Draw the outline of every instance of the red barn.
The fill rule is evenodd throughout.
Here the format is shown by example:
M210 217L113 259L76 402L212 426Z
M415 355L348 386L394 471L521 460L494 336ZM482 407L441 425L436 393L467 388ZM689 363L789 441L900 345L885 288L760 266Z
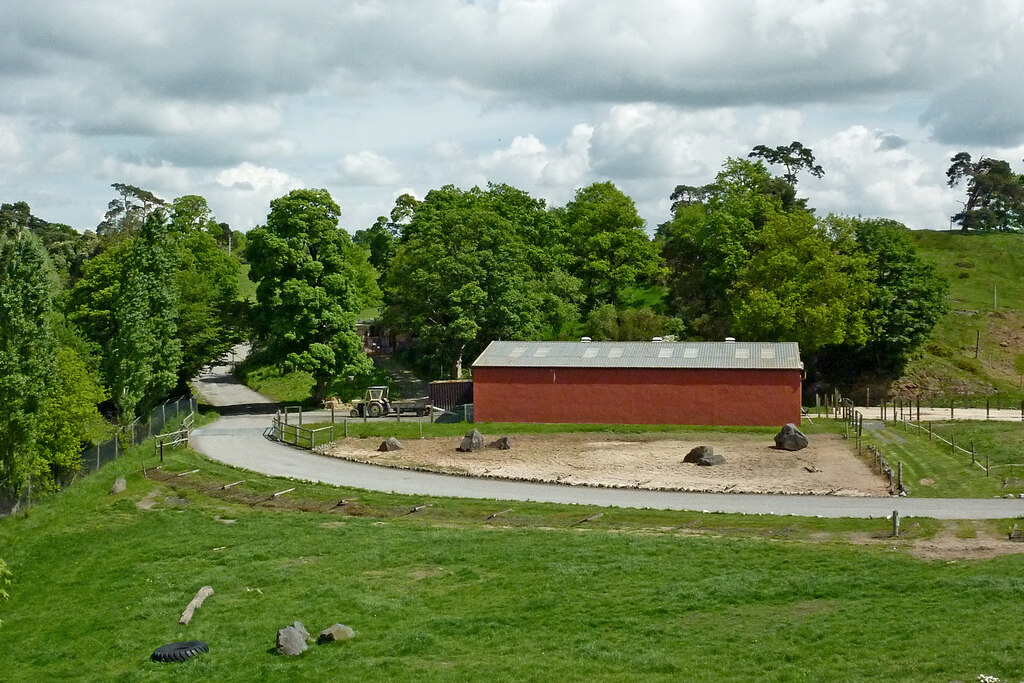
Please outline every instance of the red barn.
M474 420L480 422L592 423L635 424L740 425L779 426L789 422L800 424L802 366L797 343L728 342L538 342L493 341L473 364Z

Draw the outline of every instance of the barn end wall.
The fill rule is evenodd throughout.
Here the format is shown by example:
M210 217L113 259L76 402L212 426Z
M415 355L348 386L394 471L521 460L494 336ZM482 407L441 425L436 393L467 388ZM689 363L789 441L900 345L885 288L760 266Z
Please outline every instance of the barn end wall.
M779 426L789 422L800 425L801 405L801 373L797 370L736 370L603 368L599 370L575 368L504 368L482 367L474 369L474 404L475 422L498 422L727 425L750 425Z

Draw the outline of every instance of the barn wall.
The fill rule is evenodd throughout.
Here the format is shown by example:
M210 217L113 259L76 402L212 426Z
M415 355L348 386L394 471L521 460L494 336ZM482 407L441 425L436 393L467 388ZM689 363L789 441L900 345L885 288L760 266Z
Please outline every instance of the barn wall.
M788 422L800 424L801 373L797 370L733 370L586 368L482 368L474 368L474 421L564 423L735 425L779 426Z

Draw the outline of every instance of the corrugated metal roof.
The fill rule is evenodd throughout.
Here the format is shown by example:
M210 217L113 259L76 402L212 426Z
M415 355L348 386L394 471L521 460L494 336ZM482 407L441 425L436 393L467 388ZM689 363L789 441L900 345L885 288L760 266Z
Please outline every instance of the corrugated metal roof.
M557 342L493 341L473 363L473 367L640 368L747 369L802 369L797 342L774 343L766 342Z

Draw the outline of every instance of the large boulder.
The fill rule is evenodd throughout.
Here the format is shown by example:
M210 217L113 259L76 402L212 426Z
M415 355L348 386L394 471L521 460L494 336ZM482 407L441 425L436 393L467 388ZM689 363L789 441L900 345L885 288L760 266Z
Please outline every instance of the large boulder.
M507 436L503 436L496 439L489 444L488 445L489 448L494 448L500 450L507 450L511 449L512 443L511 437Z
M377 450L381 452L391 452L403 449L403 447L398 439L394 437L390 437L382 443Z
M702 445L694 448L685 456L683 461L687 463L693 463L702 466L711 466L725 463L725 458L719 454L715 454L711 446Z
M115 495L124 492L126 489L126 482L125 478L117 478L111 488L109 492L110 495Z
M305 637L301 631L294 626L287 626L277 631L276 649L279 654L294 656L302 654L308 647Z
M777 447L790 451L798 451L808 446L808 438L792 423L787 423L774 438Z
M484 445L484 440L483 436L475 427L465 434L457 450L461 452L474 452L480 450Z
M339 641L349 640L355 637L355 632L350 626L337 623L321 631L318 638L320 644Z

